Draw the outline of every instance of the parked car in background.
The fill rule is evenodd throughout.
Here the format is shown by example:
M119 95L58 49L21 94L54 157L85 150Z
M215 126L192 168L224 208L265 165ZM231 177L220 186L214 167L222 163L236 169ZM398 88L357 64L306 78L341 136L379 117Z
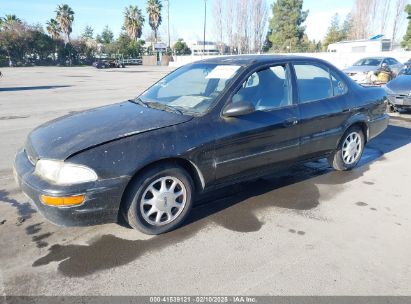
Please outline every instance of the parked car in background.
M286 56L234 56L209 59L184 66L172 72L135 99L63 117L40 126L30 133L23 148L17 152L14 165L15 175L20 187L34 202L41 213L52 222L67 226L90 225L117 221L122 215L130 226L148 234L160 234L176 228L187 218L196 197L201 193L236 183L264 176L294 164L318 158L327 157L331 166L337 170L351 170L360 160L366 143L387 128L386 92L380 87L362 87L354 82L342 72L325 61L313 58Z
M411 69L411 60L408 61L403 64L403 68L400 71L398 75L405 74L407 74L408 69Z
M125 66L124 62L122 60L114 59L105 59L103 60L98 60L92 64L92 65L98 69L113 68L124 68Z
M397 111L400 109L404 109L411 110L411 65L406 65L401 71L399 75L388 83L384 87L388 95L389 109L391 111Z
M370 82L369 78L370 72L374 73L381 68L384 63L388 65L388 66L394 74L394 76L398 75L403 66L400 62L395 59L391 57L367 57L369 58L364 58L358 61L351 66L343 70L343 71L355 81L361 84L366 84Z

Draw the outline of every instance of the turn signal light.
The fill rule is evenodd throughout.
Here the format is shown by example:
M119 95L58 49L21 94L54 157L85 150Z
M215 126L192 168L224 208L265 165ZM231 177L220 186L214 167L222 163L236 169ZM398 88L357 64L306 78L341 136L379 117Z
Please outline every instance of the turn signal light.
M45 205L54 206L70 206L81 205L85 200L85 195L72 196L68 197L55 197L43 195L42 194L40 198Z

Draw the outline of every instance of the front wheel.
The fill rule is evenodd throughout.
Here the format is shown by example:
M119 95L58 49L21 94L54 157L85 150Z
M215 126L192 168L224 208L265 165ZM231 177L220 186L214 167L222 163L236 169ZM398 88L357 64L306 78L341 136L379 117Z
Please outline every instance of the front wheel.
M135 180L127 192L125 197L123 213L130 226L146 234L155 235L167 232L175 229L182 224L188 215L192 205L193 182L189 174L183 169L178 166L169 164L157 166L148 170Z
M358 127L355 126L348 129L344 134L336 150L330 155L328 159L329 163L335 170L342 171L350 170L356 166L360 160L364 150L365 142L365 137L363 131Z

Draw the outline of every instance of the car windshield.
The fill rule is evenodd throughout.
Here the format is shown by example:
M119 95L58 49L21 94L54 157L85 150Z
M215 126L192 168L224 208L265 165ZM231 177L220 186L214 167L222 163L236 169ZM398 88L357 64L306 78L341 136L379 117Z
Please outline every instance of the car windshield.
M366 58L358 61L353 65L356 66L379 66L381 64L382 60L381 58Z
M399 74L402 75L411 75L411 65L406 65L400 72Z
M242 66L234 65L222 65L207 63L198 63L185 66L171 73L139 96L136 101L145 104L146 106L158 108L164 110L173 110L188 114L200 115L208 111L213 105L216 99L240 70Z

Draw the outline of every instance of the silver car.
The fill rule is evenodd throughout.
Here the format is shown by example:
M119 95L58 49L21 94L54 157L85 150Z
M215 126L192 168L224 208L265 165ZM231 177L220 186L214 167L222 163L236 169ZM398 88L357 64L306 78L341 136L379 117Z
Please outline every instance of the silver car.
M399 62L395 59L391 57L367 57L369 58L364 58L356 62L352 66L345 69L343 71L354 80L358 82L362 82L362 79L366 79L369 72L376 72L382 65L384 62L388 65L395 75L397 75L403 67L403 64Z

